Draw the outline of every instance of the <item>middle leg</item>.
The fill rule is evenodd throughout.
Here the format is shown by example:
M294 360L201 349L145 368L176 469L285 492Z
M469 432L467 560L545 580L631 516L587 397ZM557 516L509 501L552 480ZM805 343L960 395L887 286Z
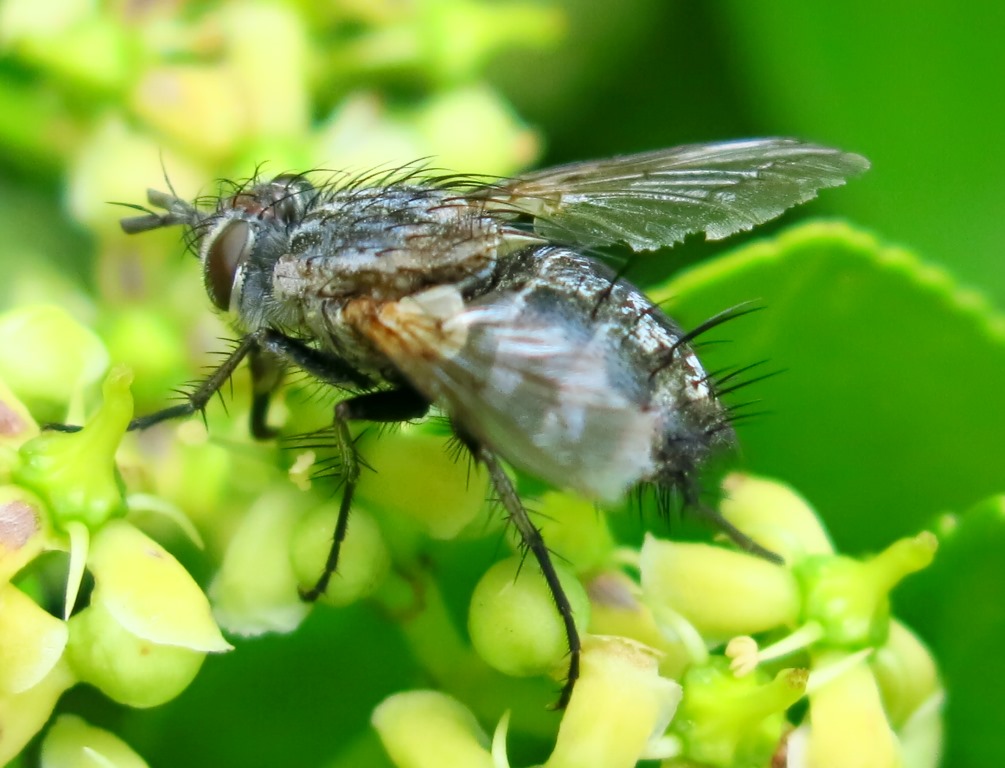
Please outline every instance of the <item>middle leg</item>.
M323 571L314 586L301 592L301 598L312 603L326 591L332 576L336 571L341 547L345 537L353 498L358 481L360 461L349 427L351 421L367 421L388 423L399 422L422 417L428 411L429 401L408 386L398 389L361 394L339 402L335 408L334 425L343 474L343 493L332 541Z

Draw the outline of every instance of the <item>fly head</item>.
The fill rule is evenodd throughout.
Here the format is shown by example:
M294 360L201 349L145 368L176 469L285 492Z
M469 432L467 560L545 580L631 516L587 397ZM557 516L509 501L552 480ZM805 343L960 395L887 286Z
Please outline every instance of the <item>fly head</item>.
M268 283L272 267L285 250L286 234L290 227L300 221L319 195L316 188L302 175L282 174L269 181L239 186L232 194L217 197L212 210L203 210L174 195L153 190L147 191L150 205L163 209L165 214L147 210L146 215L122 219L121 226L129 234L167 226L182 225L186 228L186 240L203 265L204 284L209 298L217 308L231 315L239 326L249 329L257 324L252 320L269 291Z

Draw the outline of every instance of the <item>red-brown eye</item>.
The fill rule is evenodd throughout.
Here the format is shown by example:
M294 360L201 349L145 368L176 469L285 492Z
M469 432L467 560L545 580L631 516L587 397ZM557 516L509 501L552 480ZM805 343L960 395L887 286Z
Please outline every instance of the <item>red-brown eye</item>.
M250 224L245 221L235 220L227 223L215 234L207 247L204 262L204 277L209 295L215 305L225 312L229 307L233 286L238 269L247 259L252 250L253 238Z

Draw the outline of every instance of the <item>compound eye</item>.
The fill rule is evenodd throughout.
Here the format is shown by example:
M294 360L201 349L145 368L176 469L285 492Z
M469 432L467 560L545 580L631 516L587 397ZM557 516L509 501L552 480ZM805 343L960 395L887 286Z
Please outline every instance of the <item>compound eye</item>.
M214 304L223 311L228 310L235 280L238 270L250 256L254 240L251 226L247 221L235 220L224 224L207 245L204 261L204 277L208 293Z

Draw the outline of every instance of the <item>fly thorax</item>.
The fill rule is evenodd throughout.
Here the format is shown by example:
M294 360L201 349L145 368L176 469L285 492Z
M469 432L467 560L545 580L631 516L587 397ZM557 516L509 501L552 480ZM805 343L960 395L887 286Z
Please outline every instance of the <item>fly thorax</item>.
M400 299L434 285L464 283L486 272L497 256L497 250L503 241L499 222L485 214L482 208L443 190L413 187L387 187L378 189L339 191L306 215L290 233L289 250L278 259L273 274L273 289L278 300L306 301L365 296L381 301Z

